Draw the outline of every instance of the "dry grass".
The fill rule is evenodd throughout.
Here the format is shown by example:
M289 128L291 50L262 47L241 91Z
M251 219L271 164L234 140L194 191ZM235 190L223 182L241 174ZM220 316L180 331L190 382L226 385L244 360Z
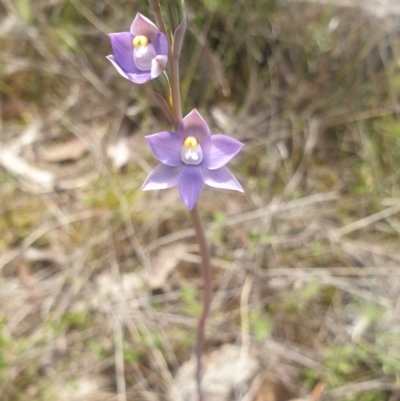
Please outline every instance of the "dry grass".
M225 388L226 398L258 401L319 400L396 401L400 395L399 248L400 175L399 82L400 37L390 14L381 20L358 9L261 0L222 2L210 1L189 3L190 30L182 63L182 87L186 112L196 105L207 118L214 131L231 135L247 144L231 167L246 190L246 195L205 190L199 200L213 256L213 301L206 346L211 362L230 349L241 363L257 366L241 389ZM1 80L0 199L0 265L2 276L0 291L0 401L46 400L176 400L174 376L191 355L202 285L198 268L199 258L187 215L176 190L144 194L139 188L154 162L142 135L164 129L167 125L151 96L151 86L128 86L103 59L111 51L106 33L128 28L135 10L146 8L145 2L60 0L2 1L0 5Z

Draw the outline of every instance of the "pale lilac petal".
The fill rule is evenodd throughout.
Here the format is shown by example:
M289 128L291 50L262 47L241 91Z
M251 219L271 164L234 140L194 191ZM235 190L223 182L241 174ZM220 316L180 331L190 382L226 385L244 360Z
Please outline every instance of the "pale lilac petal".
M146 17L139 13L138 12L132 24L130 29L130 33L134 36L143 35L149 38L152 43L156 42L157 35L160 31L153 22Z
M211 170L203 169L204 182L208 185L215 188L227 189L239 191L244 192L243 188L234 176L227 167L224 166L215 170Z
M189 210L192 210L196 203L202 189L203 183L203 172L201 166L188 165L184 165L178 183L180 195L183 201Z
M184 118L179 125L177 132L183 139L189 136L193 136L197 138L201 146L205 146L210 139L211 135L210 130L207 124L197 111L198 110L194 109Z
M143 84L151 80L152 79L151 76L150 72L139 72L141 73L131 74L127 74L128 79L133 82L137 84Z
M156 190L165 189L173 187L177 185L179 181L179 177L182 169L181 167L171 167L160 163L151 171L149 175L146 179L142 186L142 190Z
M159 76L164 70L166 66L169 57L160 55L153 58L151 66L151 78L155 78Z
M132 37L129 32L122 32L120 33L113 33L109 34L115 58L115 62L120 66L123 71L131 73L137 73L138 70L134 63L133 56L133 50Z
M183 164L181 157L182 140L179 136L174 133L168 131L164 131L159 133L147 136L145 138L154 154L158 159L161 162L169 166L175 167Z
M117 63L113 55L110 55L106 57L112 64L118 72L118 73L124 77L124 78L129 79L127 75L121 68Z
M138 84L142 84L147 82L151 79L150 72L144 72L135 74L129 73L124 72L120 67L115 61L114 56L111 55L106 57L113 65L119 73L120 75L134 83Z
M203 157L202 166L209 169L214 170L220 168L226 164L239 152L243 145L242 143L234 139L224 135L219 134L211 136L211 141L203 147Z
M169 51L169 45L167 37L163 34L164 33L159 32L156 37L155 42L154 40L153 44L156 50L157 54L167 56Z

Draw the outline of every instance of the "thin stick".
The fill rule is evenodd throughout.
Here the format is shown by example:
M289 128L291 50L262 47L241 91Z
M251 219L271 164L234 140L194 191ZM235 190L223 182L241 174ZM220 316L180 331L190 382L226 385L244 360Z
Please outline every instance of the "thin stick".
M196 353L197 362L196 377L197 386L199 398L199 401L204 401L201 385L202 373L202 367L201 360L203 351L205 336L205 324L209 313L211 300L211 267L210 256L205 234L198 211L197 206L195 206L190 212L191 219L196 233L196 237L200 248L200 254L202 258L202 270L204 281L203 306L203 310L198 322L197 330Z
M114 331L115 361L115 369L117 389L117 401L127 401L126 387L124 367L123 333L123 325L122 316L123 312L121 309L125 302L123 298L123 292L119 291L118 294L120 298L118 303L119 307L115 315L113 331ZM110 231L110 242L109 253L111 272L113 278L121 287L121 279L119 267L116 257L112 238L112 234Z
M336 229L332 229L329 234L334 238L338 238L345 235L360 229L364 228L381 220L386 219L400 212L400 202L390 207L382 210L381 211L351 223L343 227Z

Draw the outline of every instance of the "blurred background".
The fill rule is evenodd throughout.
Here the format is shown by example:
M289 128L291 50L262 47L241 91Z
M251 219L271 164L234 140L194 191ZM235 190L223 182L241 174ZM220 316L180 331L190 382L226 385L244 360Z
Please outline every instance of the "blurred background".
M199 202L211 248L213 261L213 304L207 331L205 365L209 373L204 382L210 400L284 401L291 400L400 401L400 218L400 97L400 14L398 1L382 1L188 0L188 28L181 65L184 115L196 106L216 134L222 132L246 143L243 150L229 165L245 190L245 194L204 189ZM176 189L144 193L139 188L156 162L142 136L170 128L153 97L151 84L136 86L123 79L104 57L112 53L107 33L128 30L137 10L152 18L145 0L0 0L0 271L0 401L69 401L194 400L191 359L202 290L198 251L187 213Z

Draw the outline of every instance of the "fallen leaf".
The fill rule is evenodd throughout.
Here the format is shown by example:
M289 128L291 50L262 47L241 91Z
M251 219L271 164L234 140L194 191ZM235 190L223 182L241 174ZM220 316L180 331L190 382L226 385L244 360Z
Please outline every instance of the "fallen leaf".
M24 261L20 261L17 266L17 273L21 284L27 287L31 287L35 284L35 280L32 274L32 272L31 265Z
M313 389L310 397L310 401L320 401L322 394L325 388L324 384L322 382L318 382Z
M207 354L203 355L203 369L204 375L202 381L203 385L204 397L208 401L231 401L243 398L236 398L236 394L247 394L252 381L257 375L260 369L259 362L255 355L251 353L243 353L241 346L226 344L221 347ZM195 377L196 367L196 360L193 358L180 366L174 379L174 384L171 388L170 398L175 400L190 401L197 399L197 390Z
M37 184L43 189L52 189L54 185L55 178L52 173L44 170L39 169L27 163L25 160L10 149L6 147L2 147L0 150L0 166L2 166L12 174L19 176L29 181Z
M152 271L150 272L146 270L144 273L145 277L144 278L149 288L154 291L155 290L163 289L166 285L167 279L171 271L176 268L184 253L187 245L181 244L174 245L168 246L160 250L158 254L152 261Z
M268 372L265 379L260 386L254 399L254 401L285 401L289 399L290 392L272 373Z
M56 163L68 161L74 161L80 159L87 151L87 145L78 138L75 138L70 141L55 145L47 149L42 150L39 155L42 160L46 162L52 163Z

